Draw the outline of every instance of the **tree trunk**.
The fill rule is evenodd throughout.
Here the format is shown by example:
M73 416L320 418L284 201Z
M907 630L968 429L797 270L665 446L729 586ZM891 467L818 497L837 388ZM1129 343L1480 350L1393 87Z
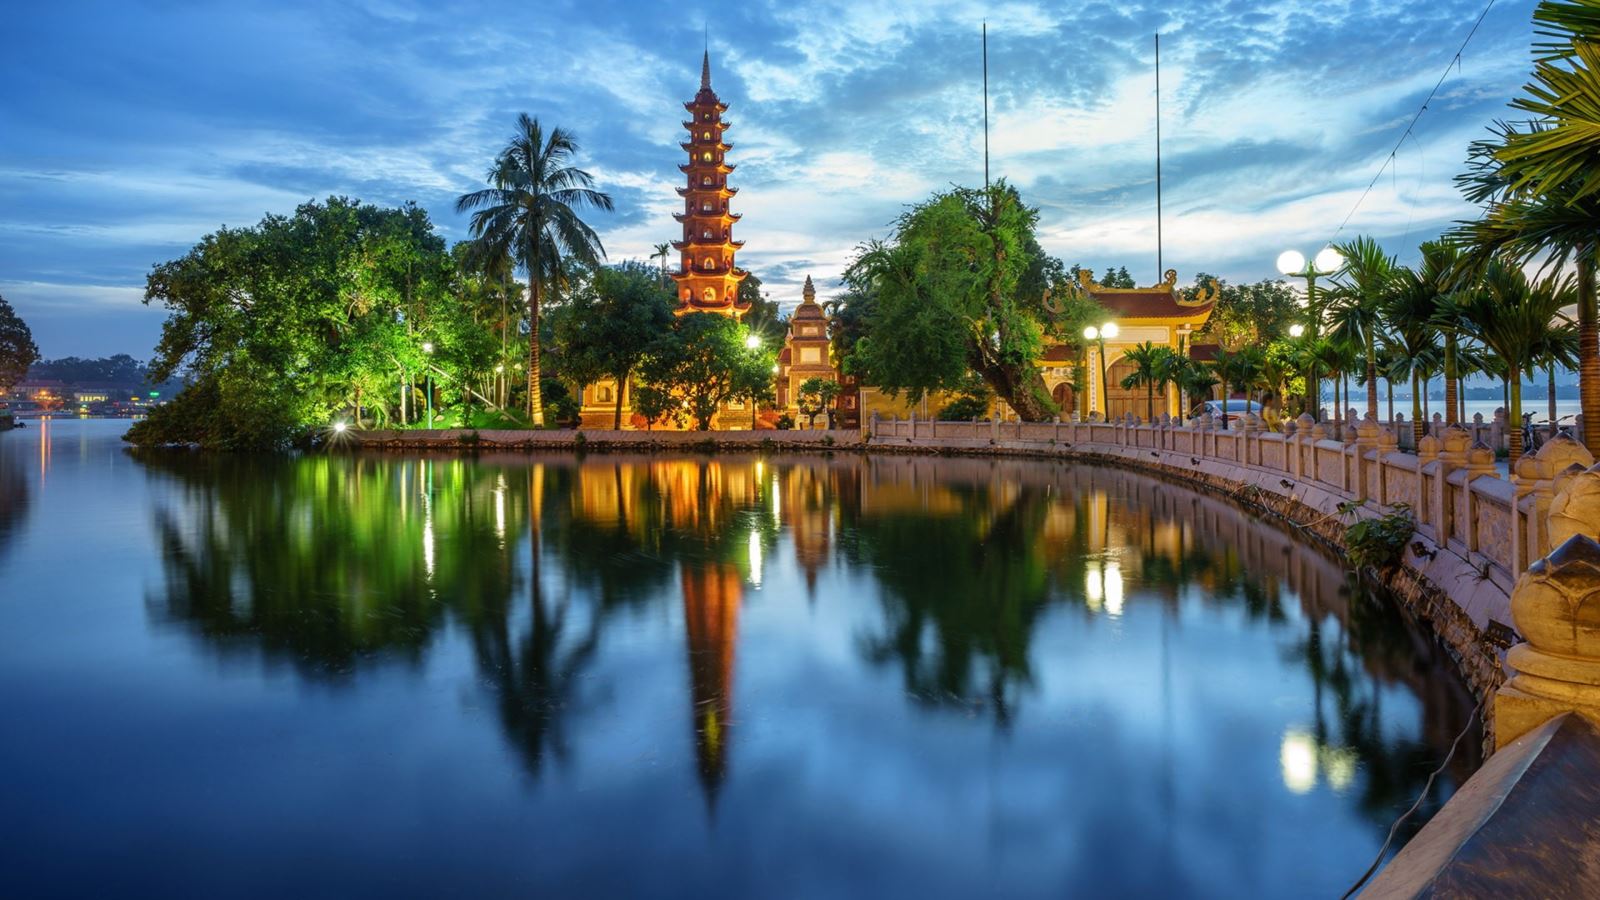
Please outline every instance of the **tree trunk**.
M1369 333L1366 350L1366 365L1365 372L1367 384L1367 415L1375 421L1377 417L1379 402L1377 380L1377 368L1374 343L1374 339Z
M540 356L539 335L540 313L540 287L537 269L537 254L531 256L534 261L529 267L530 281L529 304L528 393L527 411L531 427L536 428L544 428L544 419L540 386Z
M1421 380L1417 368L1413 367L1412 375L1413 451L1419 450L1421 441L1426 433L1426 424L1422 403L1424 390L1420 385Z
M1600 451L1600 313L1597 309L1596 286L1596 247L1592 244L1582 250L1578 258L1578 291L1580 407L1583 418L1583 442L1592 454Z
M1392 378L1386 377L1385 380L1387 396L1387 408L1388 420L1392 425L1394 418L1394 394Z
M615 402L613 430L621 430L621 417L623 406L623 397L627 382L627 375L621 377L616 379L617 383Z
M1556 364L1553 360L1548 368L1548 385L1547 402L1549 414L1549 433L1548 437L1552 438L1558 433L1558 415L1556 393L1556 387L1557 369Z
M1147 382L1147 412L1146 425L1154 422L1153 409L1154 382Z
M1032 367L980 361L974 368L999 397L1010 405L1023 422L1047 422L1053 418L1055 411L1048 397L1042 375Z
M1451 335L1446 337L1444 352L1444 366L1446 417L1447 424L1457 424L1459 420L1458 416L1459 394L1457 351L1457 339Z
M1521 412L1521 388L1519 367L1513 364L1509 368L1506 384L1509 401L1509 461L1513 467L1520 458L1523 451L1523 430Z

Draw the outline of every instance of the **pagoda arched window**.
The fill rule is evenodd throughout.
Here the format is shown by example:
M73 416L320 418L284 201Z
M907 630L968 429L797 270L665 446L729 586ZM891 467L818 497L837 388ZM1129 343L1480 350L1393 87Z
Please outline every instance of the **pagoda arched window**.
M711 186L712 180L709 175L704 175L706 176L702 176L702 186Z
M713 236L713 232L709 229L703 230L703 238L707 239L711 239Z
M703 295L704 303L707 305L716 305L716 296L714 288L705 288Z
M712 212L712 204L709 202L702 202L702 211L707 212Z
M702 154L702 161L708 163L712 161L712 155L709 151Z
M706 141L711 141L711 134L708 130L702 134L702 139Z
M710 256L703 259L702 268L708 271L714 270L715 266L715 262Z

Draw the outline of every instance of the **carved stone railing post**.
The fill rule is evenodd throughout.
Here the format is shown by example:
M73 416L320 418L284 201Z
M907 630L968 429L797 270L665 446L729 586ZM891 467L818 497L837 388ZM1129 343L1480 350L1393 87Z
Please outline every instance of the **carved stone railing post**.
M1418 507L1416 514L1418 522L1426 524L1435 529L1436 543L1444 547L1445 537L1440 520L1439 506L1433 496L1433 481L1427 469L1436 464L1441 448L1441 440L1432 434L1425 434L1418 444L1417 453L1416 486L1415 495Z
M1304 478L1306 474L1306 455L1308 446L1314 454L1314 433L1318 426L1309 413L1303 413L1296 421L1296 427L1292 445L1286 445L1286 459L1292 453L1294 460L1292 471L1296 478Z
M1492 430L1492 439L1489 443L1490 447L1496 450L1504 450L1509 448L1509 427L1521 427L1521 423L1510 423L1508 413L1503 407L1495 409Z
M990 432L989 437L992 442L997 443L1000 439L1000 424L1001 420L998 414L990 417Z
M1580 442L1565 434L1558 434L1542 446L1535 454L1522 456L1510 476L1516 494L1513 519L1513 572L1520 572L1536 559L1553 549L1548 536L1546 521L1557 492L1566 486L1565 479L1594 465L1595 459Z
M1466 430L1457 424L1445 428L1439 442L1440 446L1431 497L1436 513L1438 541L1441 547L1447 544L1453 532L1453 525L1457 512L1448 492L1449 477L1453 471L1466 465L1471 439Z
M1380 506L1389 506L1391 493L1388 488L1388 478L1389 468L1387 461L1390 454L1398 450L1399 444L1399 436L1395 430L1385 429L1379 433L1375 461L1377 481L1375 499Z
M1600 465L1564 480L1564 488L1552 503L1546 528L1556 549L1533 564L1517 581L1511 595L1511 613L1517 631L1526 641L1511 647L1506 660L1516 673L1495 696L1495 741L1499 749L1556 715L1573 711L1600 722L1600 545L1593 536L1600 533Z
M1479 517L1477 513L1478 498L1473 489L1473 482L1478 478L1485 475L1493 476L1497 474L1494 451L1480 442L1468 450L1464 478L1462 482L1462 504L1465 516L1464 531L1468 551L1478 552L1482 545L1478 528Z
M1369 414L1357 423L1354 453L1354 487L1352 493L1354 499L1360 503L1373 498L1370 473L1373 462L1368 459L1368 453L1376 453L1381 429L1375 417Z
M875 439L881 435L880 417L877 410L873 410L870 415L869 424L869 439Z

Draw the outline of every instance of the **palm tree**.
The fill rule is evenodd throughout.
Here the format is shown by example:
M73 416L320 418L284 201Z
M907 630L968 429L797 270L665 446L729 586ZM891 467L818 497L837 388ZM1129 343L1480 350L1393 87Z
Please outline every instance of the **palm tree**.
M1341 332L1362 349L1365 361L1364 375L1367 397L1367 414L1376 420L1378 411L1378 365L1377 352L1382 322L1381 312L1393 285L1397 264L1394 257L1385 253L1375 240L1365 235L1335 247L1345 259L1333 292L1332 316L1335 332Z
M660 258L661 261L660 268L661 275L660 280L661 285L664 289L667 283L666 267L671 251L671 243L659 243L653 245L654 251L650 257L651 259Z
M1594 37L1600 30L1600 16L1590 0L1542 0L1532 16L1547 40L1535 45L1536 63L1533 79L1512 104L1535 118L1524 127L1497 123L1493 138L1473 145L1469 170L1457 179L1470 200L1489 204L1481 220L1460 225L1452 236L1475 247L1479 263L1490 254L1502 252L1520 263L1542 257L1545 271L1563 271L1568 264L1575 265L1580 388L1584 442L1591 451L1600 453L1600 312L1596 296L1597 269L1600 265L1600 111L1600 44Z
M1547 353L1560 340L1550 333L1571 325L1561 310L1575 301L1574 289L1570 280L1558 275L1531 284L1518 264L1495 258L1486 265L1478 288L1470 292L1463 305L1463 314L1476 326L1479 338L1503 366L1508 402L1511 462L1515 463L1522 454L1521 376L1537 363L1541 353Z
M1245 394L1247 412L1253 388L1260 383L1264 364L1263 352L1258 347L1250 346L1231 352L1220 348L1212 365L1215 375L1224 387L1223 406L1223 427L1226 431L1228 415L1227 399L1230 391L1238 391Z
M1123 358L1134 365L1134 370L1122 379L1121 386L1129 391L1144 385L1147 389L1147 410L1146 423L1153 421L1153 399L1157 378L1157 369L1161 362L1159 351L1164 350L1171 352L1169 348L1157 348L1147 340L1124 351Z
M605 257L599 236L579 218L575 208L588 207L609 211L614 207L610 195L593 189L592 175L570 164L579 149L572 134L557 126L546 133L538 120L520 113L515 133L486 177L492 187L462 195L456 202L457 212L473 211L469 232L490 251L509 252L527 273L529 282L528 319L528 419L535 428L544 424L540 382L539 314L542 292L558 285L564 256L591 267Z
M1426 370L1419 362L1433 350L1437 343L1436 323L1439 315L1441 297L1435 284L1429 277L1427 258L1430 249L1426 243L1423 247L1424 265L1419 271L1403 268L1396 270L1395 288L1387 296L1381 310L1384 320L1389 324L1394 347L1397 352L1397 364L1391 374L1409 374L1412 390L1413 446L1419 446L1426 429L1422 401L1426 386L1421 377ZM1447 386L1447 404L1454 403Z

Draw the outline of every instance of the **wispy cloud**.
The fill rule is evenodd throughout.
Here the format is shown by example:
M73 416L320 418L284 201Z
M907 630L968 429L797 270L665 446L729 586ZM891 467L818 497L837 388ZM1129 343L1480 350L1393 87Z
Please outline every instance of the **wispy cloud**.
M905 206L946 185L982 181L979 23L989 22L992 166L1040 207L1043 245L1072 262L1124 266L1154 278L1154 32L1162 31L1166 262L1187 275L1201 269L1239 280L1266 277L1283 246L1312 250L1331 235L1371 179L1481 8L1479 0L1376 4L1202 0L1195 3L935 0L878 2L713 2L703 8L718 92L730 103L744 262L781 302L794 303L807 273L827 296L858 242L885 233ZM520 110L578 131L588 165L619 200L616 215L593 217L613 258L642 257L675 234L681 107L697 86L702 22L637 0L560 0L539 16L511 3L370 2L332 7L307 0L200 8L161 3L31 4L12 14L0 73L0 290L32 321L46 353L149 352L162 312L138 305L144 274L221 224L246 225L310 198L339 193L387 204L418 200L452 240L466 236L450 199L477 184ZM1349 225L1385 239L1397 253L1469 212L1451 186L1469 141L1499 114L1526 74L1531 0L1498 4L1463 61Z

